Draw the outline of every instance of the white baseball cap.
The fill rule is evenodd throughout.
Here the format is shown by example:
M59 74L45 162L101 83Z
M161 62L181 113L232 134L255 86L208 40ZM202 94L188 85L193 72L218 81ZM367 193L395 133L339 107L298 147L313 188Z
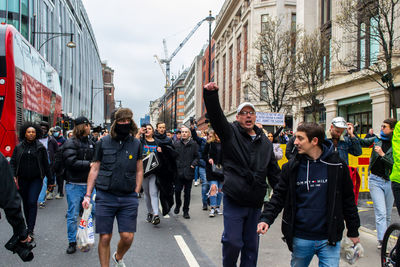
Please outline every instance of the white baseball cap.
M239 114L244 107L251 107L255 112L256 110L253 104L249 102L244 102L240 104L237 110L237 114Z
M335 117L332 121L332 125L338 128L340 128L347 129L347 124L346 120L342 117Z

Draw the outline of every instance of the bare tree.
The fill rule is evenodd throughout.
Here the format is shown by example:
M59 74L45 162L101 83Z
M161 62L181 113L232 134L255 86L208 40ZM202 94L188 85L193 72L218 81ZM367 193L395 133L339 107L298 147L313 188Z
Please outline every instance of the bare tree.
M329 41L318 31L311 33L303 33L298 35L296 50L295 76L296 82L295 90L296 98L301 100L312 114L313 121L317 122L318 116L320 109L321 103L324 98L325 92L320 87L326 79L327 74L327 70L325 69L326 63L330 56L329 49Z
M246 84L247 92L251 98L258 98L258 100L265 101L271 112L280 112L288 108L291 104L290 97L293 93L294 83L294 47L296 32L291 30L287 25L283 25L281 19L274 19L269 16L267 22L263 23L262 30L259 34L254 46L258 52L257 64L251 68L254 75Z
M340 0L341 12L337 18L337 24L342 28L346 35L343 41L353 44L353 49L346 58L338 60L343 66L349 67L351 71L366 69L366 77L376 82L390 94L390 107L395 118L397 118L396 106L394 100L394 88L393 53L395 45L399 45L400 39L399 21L400 11L400 0Z

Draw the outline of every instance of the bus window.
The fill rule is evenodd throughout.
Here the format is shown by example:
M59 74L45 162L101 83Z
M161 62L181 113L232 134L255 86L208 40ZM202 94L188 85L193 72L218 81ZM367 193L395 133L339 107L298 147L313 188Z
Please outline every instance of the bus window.
M33 77L33 68L31 52L30 52L31 50L29 46L24 43L26 42L22 42L22 46L24 54L24 67L23 71L27 73L28 74Z
M14 51L14 65L22 70L24 69L24 62L22 49L20 36L18 35L14 35L13 49Z

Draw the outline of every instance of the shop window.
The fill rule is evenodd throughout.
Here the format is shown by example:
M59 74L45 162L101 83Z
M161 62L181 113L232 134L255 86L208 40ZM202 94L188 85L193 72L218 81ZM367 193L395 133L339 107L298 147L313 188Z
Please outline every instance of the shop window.
M357 134L367 134L369 129L372 128L372 112L361 112L363 113L348 114L347 117L347 121L354 124L355 128Z

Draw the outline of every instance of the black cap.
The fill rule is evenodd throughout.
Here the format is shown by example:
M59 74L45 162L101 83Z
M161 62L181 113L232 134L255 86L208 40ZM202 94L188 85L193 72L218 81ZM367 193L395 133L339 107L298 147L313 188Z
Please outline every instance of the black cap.
M93 132L100 133L102 129L101 126L98 126L93 128Z
M82 116L80 118L79 116L76 120L75 118L75 126L77 126L83 124L88 124L89 122L89 121L86 117Z

